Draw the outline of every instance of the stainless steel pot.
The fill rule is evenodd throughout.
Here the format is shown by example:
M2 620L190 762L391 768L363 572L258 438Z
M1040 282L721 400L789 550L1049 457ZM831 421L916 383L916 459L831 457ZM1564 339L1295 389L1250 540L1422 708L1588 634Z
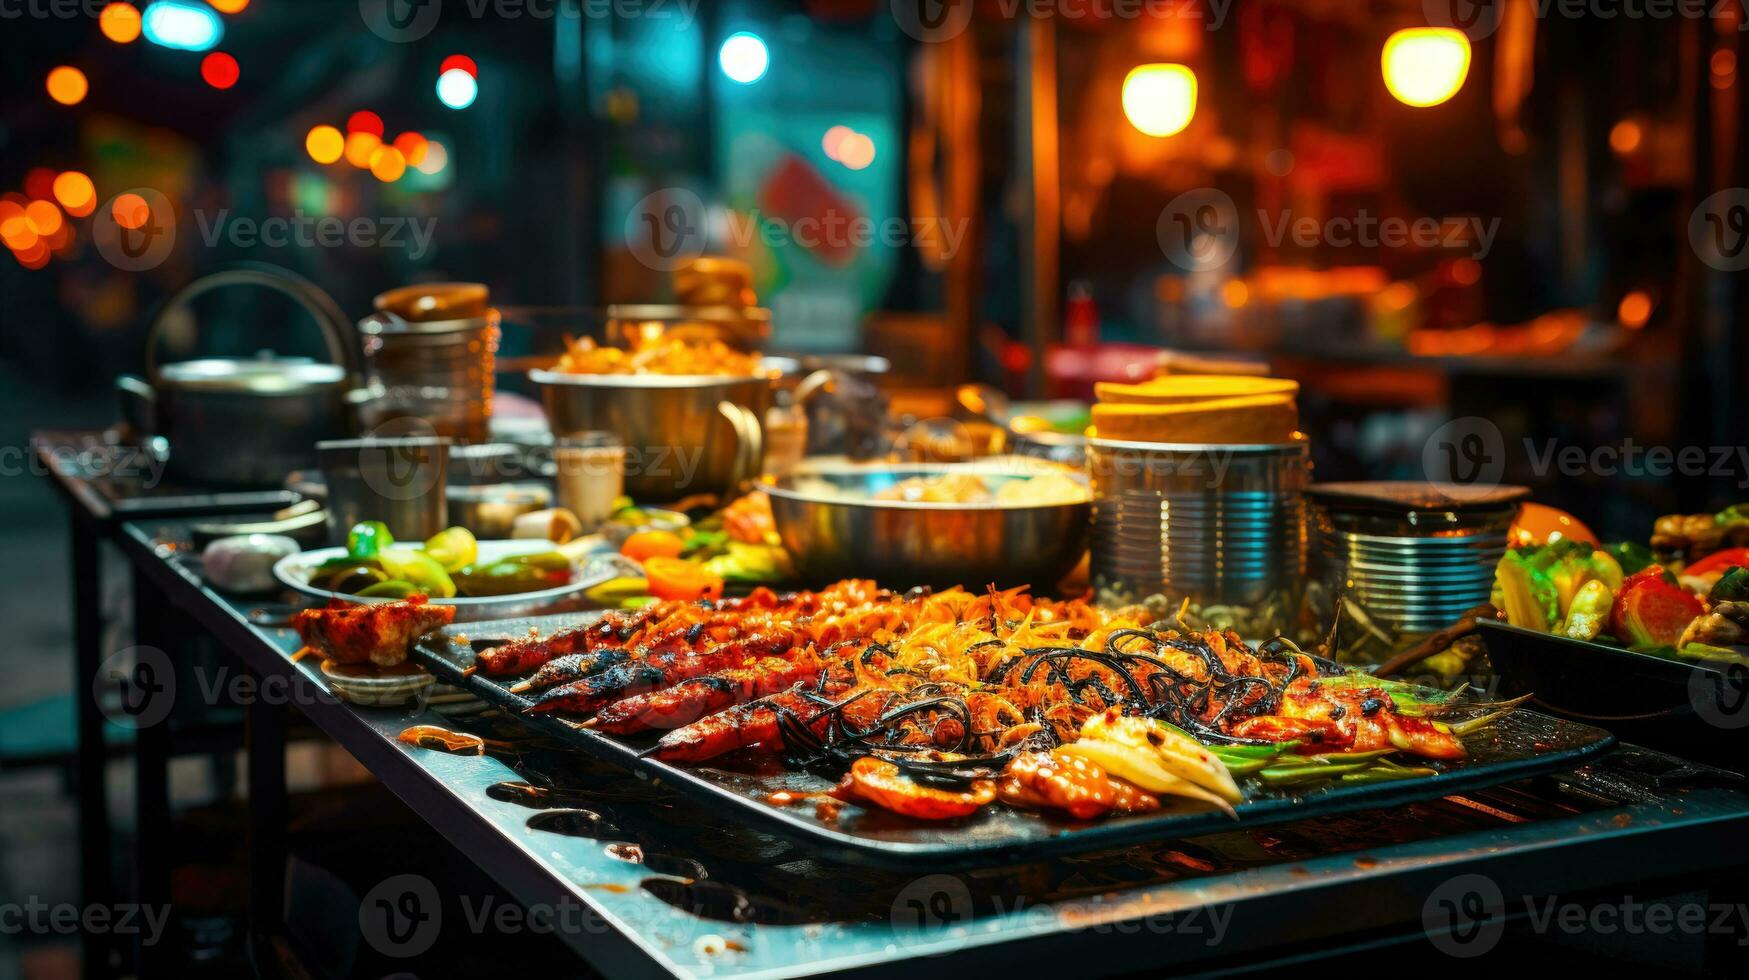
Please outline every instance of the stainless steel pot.
M907 479L962 474L976 475L994 490L1009 480L1024 479L1042 469L1037 461L994 458L973 463L936 465L867 463L811 458L766 488L779 535L803 579L814 585L845 578L871 578L886 587L962 585L975 591L986 586L1030 585L1051 594L1086 554L1091 504L1087 501L1039 504L914 502L871 499L872 495Z
M616 375L581 375L535 369L528 376L539 387L554 439L575 438L591 432L612 432L626 448L625 492L641 503L669 502L696 494L713 493L723 498L738 493L760 474L763 463L763 419L772 397L771 381L763 377Z
M316 465L315 443L352 433L357 406L373 396L358 386L346 319L332 299L308 281L274 267L252 266L221 272L195 281L171 298L154 318L146 338L146 377L122 376L117 382L125 416L145 442L168 452L168 471L175 479L199 486L228 487L279 487L291 471ZM168 318L202 295L218 288L243 285L267 288L291 297L308 311L321 330L332 363L322 364L303 358L281 358L267 352L252 358L213 358L158 365L157 348Z

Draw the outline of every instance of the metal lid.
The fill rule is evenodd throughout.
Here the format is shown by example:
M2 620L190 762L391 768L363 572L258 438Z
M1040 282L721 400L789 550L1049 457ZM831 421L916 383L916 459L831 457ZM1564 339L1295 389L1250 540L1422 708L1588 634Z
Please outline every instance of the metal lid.
M769 324L771 314L769 309L756 307L716 306L691 306L675 304L617 304L608 306L604 312L610 320L645 320L696 321L721 324Z
M1425 481L1374 481L1314 484L1305 491L1309 497L1323 504L1361 510L1376 510L1402 514L1423 511L1460 512L1511 507L1529 498L1532 492L1526 487L1510 485L1487 487Z
M360 334L367 337L416 336L445 335L479 331L497 325L498 315L495 310L489 309L481 316L447 320L411 321L390 312L376 312L358 321L357 328Z
M347 372L341 365L317 363L305 358L282 358L264 356L253 358L212 358L181 362L162 366L157 373L163 384L177 388L262 395L290 395L344 384Z

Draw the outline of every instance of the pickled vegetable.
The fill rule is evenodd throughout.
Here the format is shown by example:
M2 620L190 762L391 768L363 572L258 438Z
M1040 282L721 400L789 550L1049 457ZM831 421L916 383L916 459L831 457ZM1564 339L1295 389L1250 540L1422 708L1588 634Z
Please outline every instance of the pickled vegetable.
M452 573L477 561L478 557L478 543L474 535L467 529L459 526L445 529L425 542L424 551L447 571Z
M391 578L403 580L411 583L434 598L453 598L457 593L457 587L451 576L439 562L424 552L405 548L392 548L381 551L376 558Z
M395 544L394 538L385 524L379 521L363 521L353 526L348 533L346 548L349 556L353 558L371 558Z

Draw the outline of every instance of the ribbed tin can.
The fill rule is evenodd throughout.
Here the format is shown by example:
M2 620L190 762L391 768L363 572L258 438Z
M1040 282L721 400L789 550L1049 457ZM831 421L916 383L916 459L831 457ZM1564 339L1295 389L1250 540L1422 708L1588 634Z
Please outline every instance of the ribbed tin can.
M489 309L484 316L445 321L415 322L380 312L359 322L370 378L384 389L384 396L373 408L383 419L412 415L431 424L438 435L467 443L488 442L495 383L495 358L500 336L499 311Z
M1244 629L1271 633L1285 629L1297 610L1304 583L1306 555L1306 513L1303 493L1310 480L1309 448L1304 440L1275 445L1243 446L1158 444L1091 439L1087 451L1094 496L1090 571L1102 598L1136 601L1158 593L1174 603L1187 596L1197 608L1238 607L1230 621Z
M1318 484L1307 493L1312 506L1313 574L1333 591L1357 602L1375 622L1401 635L1426 634L1452 625L1468 610L1489 600L1496 565L1508 547L1508 530L1527 491L1513 486L1482 491L1424 483Z

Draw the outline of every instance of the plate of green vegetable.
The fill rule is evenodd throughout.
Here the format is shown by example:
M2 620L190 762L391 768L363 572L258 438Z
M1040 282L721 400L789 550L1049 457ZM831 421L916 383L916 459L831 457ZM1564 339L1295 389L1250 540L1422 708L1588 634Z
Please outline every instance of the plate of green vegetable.
M307 550L277 561L272 572L281 583L306 594L329 599L389 601L422 592L434 603L467 608L489 607L494 611L529 608L578 594L601 582L603 576L582 574L570 557L551 541L524 539L478 541L465 528L451 527L423 542L397 542L381 522L367 521L352 527L346 546Z

